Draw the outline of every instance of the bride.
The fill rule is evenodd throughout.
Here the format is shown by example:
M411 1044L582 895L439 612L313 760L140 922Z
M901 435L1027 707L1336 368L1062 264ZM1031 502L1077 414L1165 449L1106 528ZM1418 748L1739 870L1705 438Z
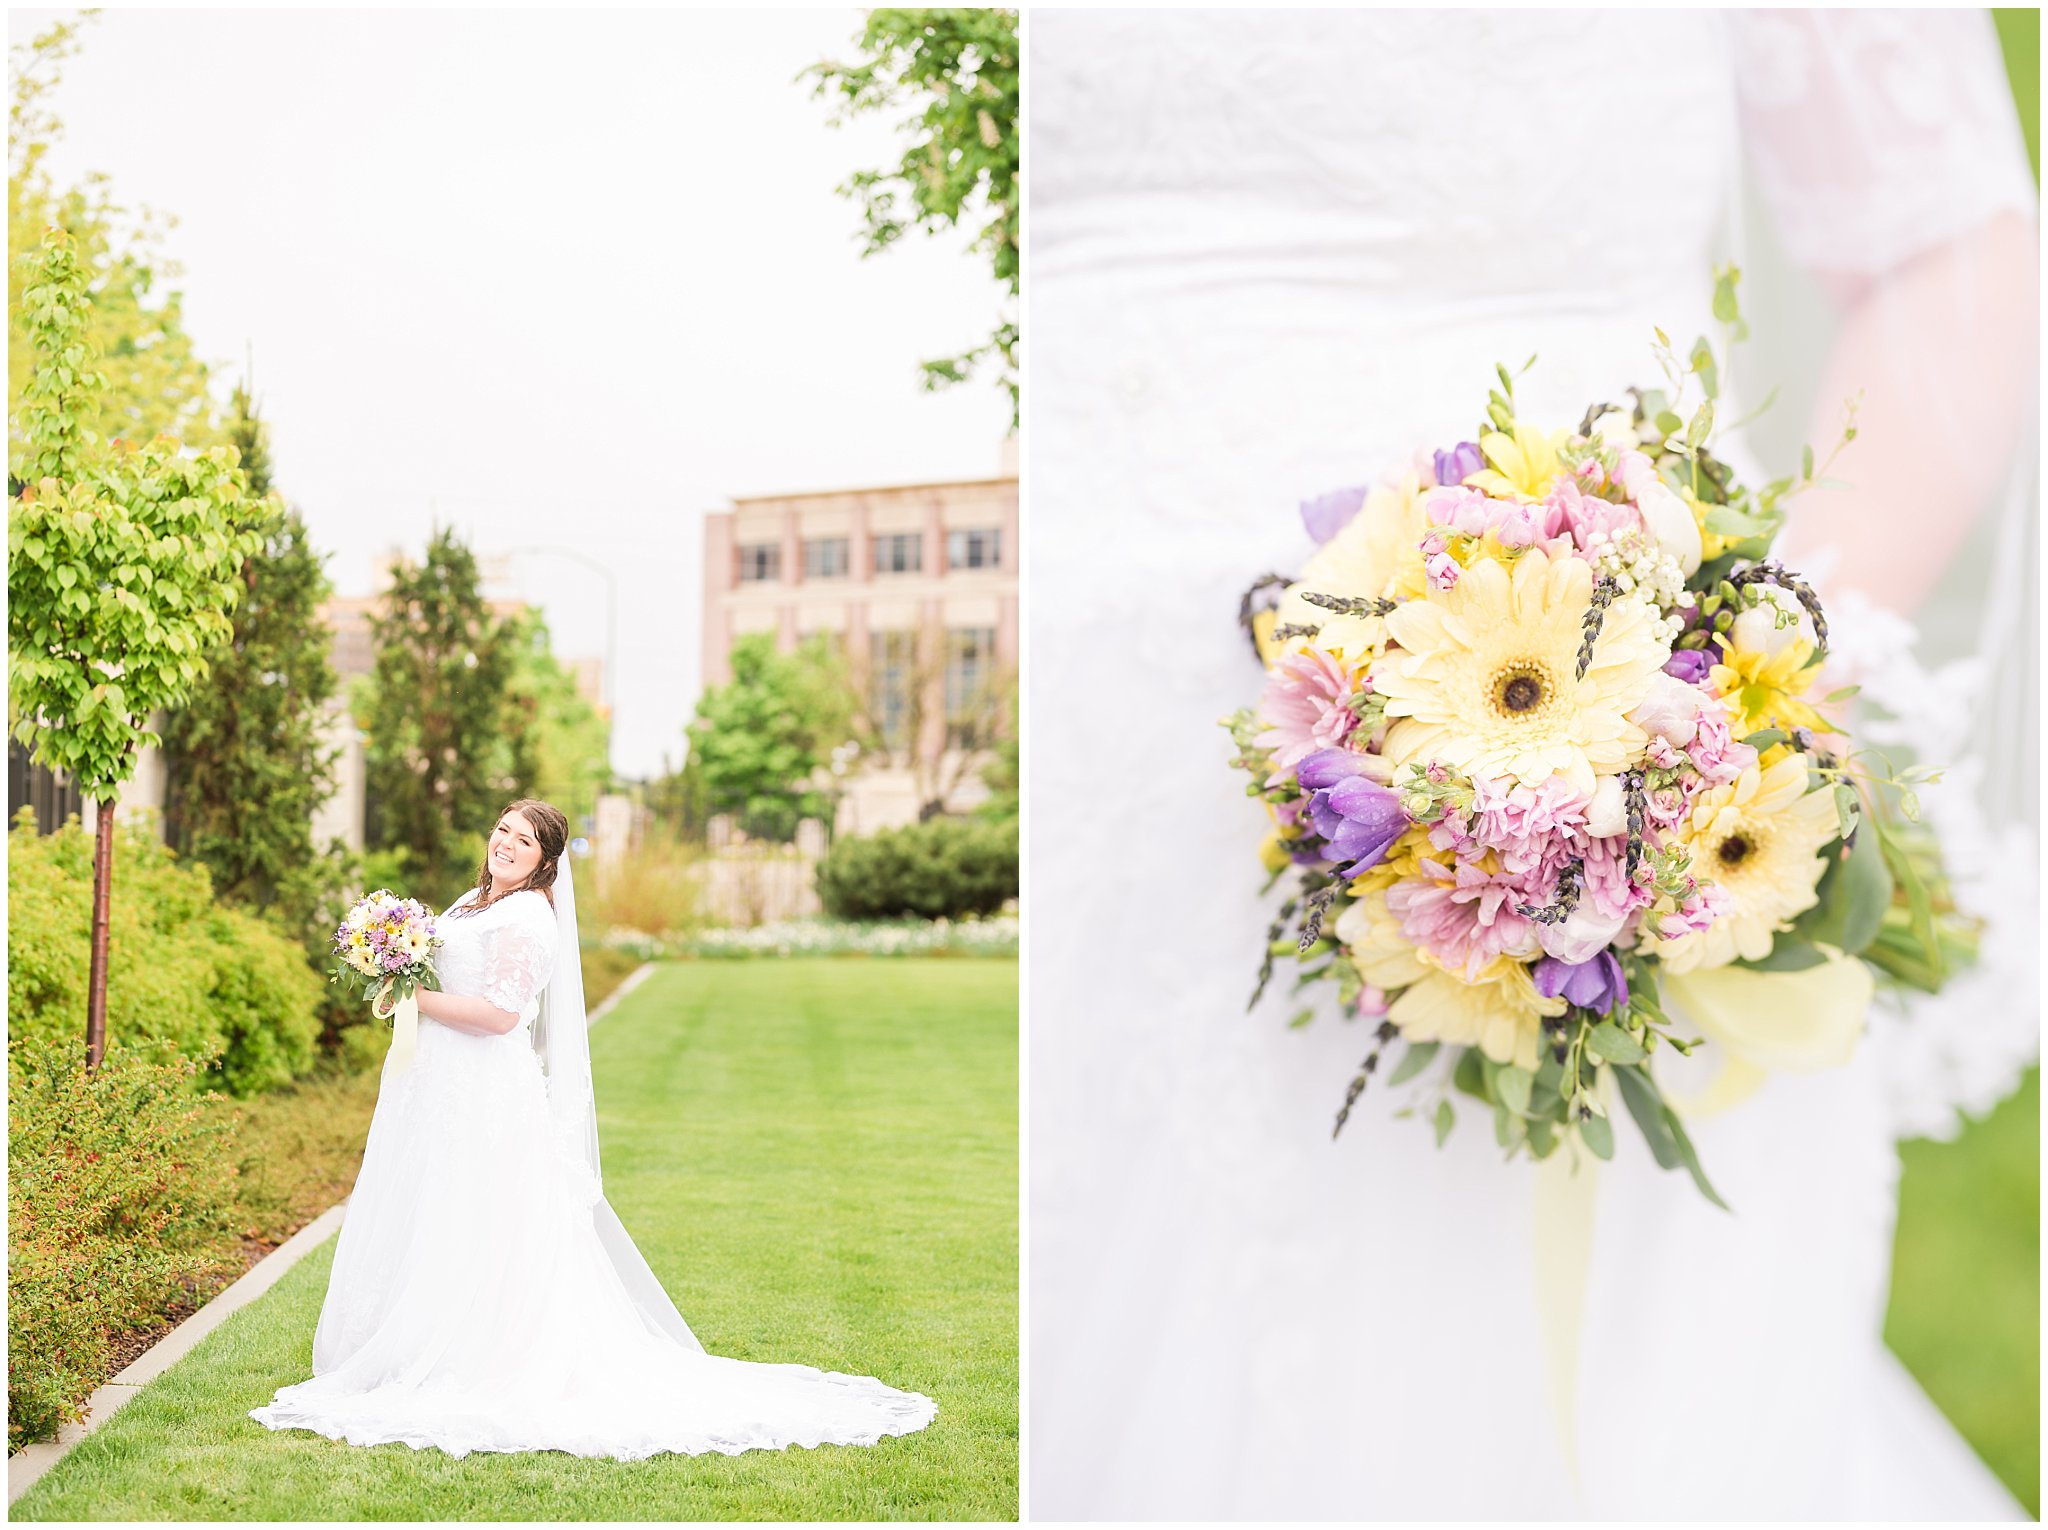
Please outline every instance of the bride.
M1744 256L1752 321L1818 351L1819 280L1844 313L1811 434L1824 455L1846 393L1867 390L1842 509L1794 523L1836 563L1829 584L1907 610L1924 597L2010 464L2032 404L2034 195L1988 20L1980 14L1636 11L1040 12L1032 18L1031 391L1031 1511L1040 1518L2017 1517L2019 1510L1881 1344L1898 1176L1894 1138L2010 1088L2033 1041L2033 932L2019 902L1992 926L1975 995L1873 1030L1849 1068L1773 1079L1743 1105L1692 1125L1697 1149L1733 1214L1714 1209L1629 1139L1597 1178L1575 1401L1557 1402L1532 1254L1537 1176L1467 1113L1442 1149L1373 1092L1333 1146L1329 1123L1369 1038L1328 1013L1289 1033L1287 994L1242 1012L1272 905L1257 896L1263 815L1238 796L1218 719L1256 697L1260 675L1232 618L1254 576L1295 571L1311 549L1291 506L1468 437L1495 363L1540 359L1515 385L1519 415L1563 423L1655 376L1650 333L1717 334L1708 306L1716 257ZM1736 230L1744 156L1799 284L1771 289ZM2009 550L1959 566L1963 602L1986 606L1986 575L2025 579L2033 559ZM2030 883L2027 798L2010 798L1995 854ZM1767 366L1742 347L1740 391L1760 402ZM2018 622L1999 656L2025 659L2033 634Z
M549 1450L622 1459L828 1444L865 1445L925 1428L937 1411L932 1400L861 1378L794 1365L747 1363L706 1355L601 1194L566 817L546 802L518 801L500 814L476 885L439 918L441 991L420 989L417 1051L410 1063L389 1055L364 1159L338 1243L314 1342L313 1379L284 1388L250 1416L272 1429L305 1429L359 1446L393 1442L449 1453Z

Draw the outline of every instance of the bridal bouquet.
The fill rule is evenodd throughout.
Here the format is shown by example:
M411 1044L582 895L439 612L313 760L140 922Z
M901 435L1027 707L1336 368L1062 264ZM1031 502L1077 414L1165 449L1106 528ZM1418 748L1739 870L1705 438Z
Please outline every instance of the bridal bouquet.
M1427 1091L1403 1113L1431 1116L1440 1142L1454 1124L1453 1091L1490 1106L1500 1145L1544 1159L1571 1141L1611 1158L1618 1103L1665 1168L1683 1167L1719 1203L1649 1062L1661 1047L1687 1054L1708 1035L1722 1063L1708 1094L1725 1104L1773 1069L1814 1069L1847 1061L1877 980L1933 988L1967 946L1911 790L1928 770L1893 772L1850 750L1836 709L1854 690L1826 686L1829 623L1813 588L1768 555L1790 499L1821 482L1809 449L1798 476L1750 489L1712 451L1718 369L1705 339L1682 361L1659 331L1656 353L1674 387L1588 408L1574 429L1521 420L1505 367L1477 437L1432 452L1375 489L1337 492L1302 507L1319 547L1293 581L1272 575L1252 587L1241 613L1268 671L1260 702L1225 721L1273 825L1263 856L1273 876L1298 880L1269 933L1259 993L1283 956L1299 960L1298 988L1332 982L1346 1011L1375 1021L1374 1042L1336 1117L1339 1131L1392 1040L1407 1043L1390 1079ZM1730 271L1717 288L1716 312L1740 338Z
M359 900L351 909L332 939L338 961L334 980L360 986L363 997L377 1001L379 1015L388 1014L387 1002L410 998L419 986L436 987L432 956L442 943L433 913L425 904L380 889Z

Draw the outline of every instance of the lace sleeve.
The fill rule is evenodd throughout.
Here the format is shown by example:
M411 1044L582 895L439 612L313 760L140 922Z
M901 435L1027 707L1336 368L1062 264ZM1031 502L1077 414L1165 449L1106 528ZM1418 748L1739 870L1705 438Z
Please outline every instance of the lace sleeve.
M1863 277L1887 271L2003 211L2033 212L2033 181L1992 21L1984 10L1731 11L1730 34L1745 145L1757 179L1789 254L1812 270Z
M554 914L543 896L523 892L508 900L495 925L483 935L484 984L481 996L496 1007L512 1014L524 1014L548 983L555 957L556 933Z

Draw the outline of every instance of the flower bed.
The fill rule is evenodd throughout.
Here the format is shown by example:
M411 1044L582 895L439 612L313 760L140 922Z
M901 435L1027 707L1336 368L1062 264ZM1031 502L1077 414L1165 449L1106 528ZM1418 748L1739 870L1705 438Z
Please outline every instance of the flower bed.
M921 956L1014 957L1019 950L1020 922L1013 913L976 920L845 921L818 919L773 922L750 928L716 929L664 940L630 929L613 929L602 942L606 948L632 953L643 960L823 956L914 957Z

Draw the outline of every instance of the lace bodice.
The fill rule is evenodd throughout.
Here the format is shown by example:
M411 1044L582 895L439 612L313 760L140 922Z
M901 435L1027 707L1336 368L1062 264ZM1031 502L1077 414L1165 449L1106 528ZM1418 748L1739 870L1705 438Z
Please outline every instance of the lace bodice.
M436 920L445 942L436 960L442 988L452 994L481 996L498 1008L521 1015L520 1035L528 1034L556 957L556 917L544 894L530 891L511 894L477 913L454 913L475 903L477 894L472 888Z

